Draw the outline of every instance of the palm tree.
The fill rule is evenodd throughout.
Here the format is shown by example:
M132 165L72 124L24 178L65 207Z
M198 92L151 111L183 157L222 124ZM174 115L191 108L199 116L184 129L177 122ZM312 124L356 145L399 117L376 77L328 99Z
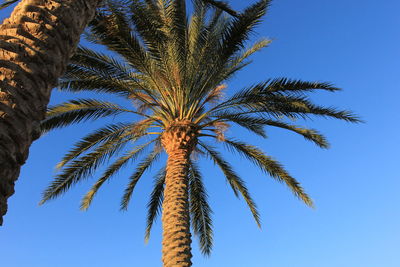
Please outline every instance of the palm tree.
M187 19L185 1L129 0L123 7L112 3L91 22L87 36L93 43L104 46L114 53L115 57L83 47L79 47L59 85L61 90L75 92L87 91L118 96L133 102L134 106L130 108L108 101L92 99L76 99L49 108L41 129L45 132L77 123L116 115L131 116L128 121L106 125L83 138L68 152L57 166L61 171L44 192L41 204L59 196L75 184L89 177L104 163L110 163L91 189L82 199L81 208L87 210L101 186L125 166L142 156L131 176L122 198L121 209L126 210L136 185L145 172L158 160L164 151L167 155L166 165L156 174L155 184L148 206L146 239L158 214L162 211L163 239L162 259L165 266L191 266L191 226L194 234L198 236L202 253L210 254L212 245L212 230L211 209L208 203L201 173L196 162L196 157L205 157L212 160L221 170L236 196L243 196L257 224L261 225L257 208L246 187L245 183L219 151L204 139L210 139L243 156L273 178L287 185L294 194L307 205L312 206L312 201L299 184L279 163L255 146L225 135L225 130L232 124L242 127L259 136L265 137L265 126L282 128L296 133L325 149L328 145L326 139L317 131L293 125L287 121L315 117L329 117L352 122L359 122L358 118L350 112L316 105L306 96L309 92L320 90L334 92L340 90L329 83L308 82L283 78L266 80L225 97L226 81L249 63L248 58L271 42L264 38L245 50L244 46L250 33L265 14L270 0L257 1L235 17L223 16L220 10L210 8L200 0L193 0L193 14Z
M51 0L22 0L15 8L10 17L0 25L0 82L0 225L2 225L3 217L7 211L7 200L14 192L14 184L19 175L20 169L27 159L29 148L33 141L39 137L39 124L44 117L51 90L56 84L58 78L62 75L85 27L94 15L96 9L102 1L98 0L65 0L61 1ZM235 15L234 11L230 9L228 5L219 1L209 0L203 0L211 5L215 5L229 13ZM5 0L0 6L0 10L19 1L17 0Z
M2 222L2 217L7 211L7 200L14 192L14 184L27 157L30 145L40 134L39 126L40 122L44 118L51 89L56 85L58 77L62 75L86 25L93 16L97 5L102 1L99 0L22 0L15 8L10 17L0 25L0 173L0 226ZM0 8L17 1L10 0L3 3Z

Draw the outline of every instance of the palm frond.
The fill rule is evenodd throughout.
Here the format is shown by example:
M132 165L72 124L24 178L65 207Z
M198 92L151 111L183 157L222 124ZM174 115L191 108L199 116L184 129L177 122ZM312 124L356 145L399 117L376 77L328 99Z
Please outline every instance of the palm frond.
M76 63L68 65L67 72L60 81L58 86L59 90L64 91L77 92L88 91L98 93L108 93L113 94L127 98L131 98L133 97L139 101L151 105L159 105L159 103L154 97L156 93L153 89L154 85L153 81L146 76L133 72L125 74L127 78L123 79L106 74L99 74L99 71L94 71ZM143 99L143 92L148 96Z
M67 73L60 80L57 88L62 91L73 92L82 92L87 91L99 93L108 93L113 94L124 97L129 96L132 92L132 87L128 87L134 85L133 89L134 88L138 88L135 81L123 81L110 77L105 78L98 75L98 74L86 69L84 69L76 65L70 64L67 68Z
M195 49L193 49L188 65L191 75L187 78L188 82L188 87L192 89L190 93L190 100L195 100L199 101L204 98L207 93L222 83L219 75L225 66L226 62L217 60L220 55L215 47L221 46L220 45L224 30L229 25L229 19L221 15L221 12L215 11L214 16L208 24L204 22L202 24L202 29L200 32Z
M317 131L313 129L310 129L297 126L288 124L281 121L271 120L266 120L265 123L267 125L284 129L289 130L298 134L302 135L305 139L310 141L322 148L329 148L329 144L325 137Z
M260 0L244 10L237 18L232 19L232 21L225 31L223 41L222 39L222 44L219 49L220 57L221 61L225 61L235 53L244 47L244 42L247 41L250 33L254 28L260 22L262 17L266 12L270 2L270 0Z
M251 161L262 170L267 173L278 181L286 184L290 189L296 197L297 197L310 207L313 207L313 203L311 199L304 191L299 182L295 179L284 169L282 165L270 157L265 155L263 152L254 146L249 145L242 142L226 139L225 143L229 149L230 148Z
M91 39L96 43L101 44L125 58L134 68L142 72L146 72L147 68L148 68L149 58L148 54L140 41L130 29L125 26L128 22L127 22L124 14L118 13L113 13L109 14L100 12L89 24L89 28ZM126 31L128 28L129 32Z
M174 53L178 54L178 60L181 60L179 65L184 66L186 58L187 38L187 25L186 4L186 0L174 0L170 6L170 10L166 10L170 18L171 24L170 30L171 34L170 38L172 38L174 47L173 46Z
M69 151L57 165L56 167L59 169L63 167L72 160L78 158L82 154L97 146L110 142L116 142L120 140L128 138L133 141L140 137L144 135L146 129L149 125L147 121L146 120L136 123L125 123L111 124L101 128L86 136L80 141L75 144L73 148Z
M342 90L340 88L336 87L330 83L326 82L311 82L299 80L295 80L286 78L278 78L274 79L271 79L265 82L265 86L261 89L266 92L297 92L301 93L304 92L308 92L318 90L323 90L333 92Z
M266 134L263 127L267 126L271 126L289 130L298 134L302 135L305 139L310 141L322 148L328 148L329 144L325 137L317 131L315 130L289 124L282 121L268 119L258 116L252 116L249 114L238 113L222 112L223 113L216 114L217 120L227 121L231 121L265 138ZM208 126L210 123L207 123Z
M54 129L68 126L72 124L77 123L84 121L91 120L95 120L99 118L110 116L114 116L124 112L133 113L136 112L124 108L116 104L109 102L92 99L78 99L74 100L50 107L47 112L46 119L42 122L41 126L42 132L47 132Z
M204 148L204 149L209 156L222 171L236 196L238 197L240 193L246 202L258 226L261 227L260 217L255 203L251 197L245 185L245 183L233 170L229 163L223 159L221 155L215 150L209 146L199 142L199 145Z
M85 195L81 202L81 210L87 210L91 204L95 195L96 195L101 186L113 176L122 168L140 155L144 150L147 147L155 141L153 140L142 145L137 146L129 152L119 158L112 164L108 167L104 173L96 182L89 191Z
M242 127L264 138L268 137L267 136L263 128L266 124L267 120L259 117L255 117L244 114L237 113L223 112L215 115L215 117L217 117L216 121L229 121L233 122ZM206 124L209 125L213 122L210 122Z
M134 173L130 176L128 185L127 186L123 195L121 202L121 210L127 210L133 191L137 183L142 176L145 171L150 167L159 156L161 151L158 150L158 149L154 149L141 163L140 162Z
M221 10L224 11L232 16L236 17L240 16L239 15L236 11L231 8L229 4L225 1L209 0L199 0L203 2L204 2Z
M209 113L215 112L220 110L233 109L238 111L258 114L276 118L280 118L283 116L290 118L299 118L306 119L311 115L325 117L329 117L344 120L350 122L360 122L360 119L350 111L341 110L331 107L324 107L313 104L305 95L296 95L288 93L276 92L267 91L268 83L262 83L240 91L225 101L213 108Z
M57 197L64 193L73 185L81 181L90 177L99 166L109 159L123 148L130 140L126 139L117 138L106 142L97 148L92 152L85 155L75 160L74 160L64 167L60 174L58 174L46 189L43 193L42 198L40 204L42 204L49 200Z
M201 0L198 0L194 1L194 12L191 17L188 24L188 50L192 58L194 54L198 51L199 45L200 43L204 42L204 36L203 32L205 25L206 8L204 2ZM187 59L190 60L190 58Z
M145 242L149 242L148 241L150 237L152 227L157 217L161 211L161 209L163 201L163 196L165 179L166 173L166 166L165 166L156 174L153 190L151 194L150 199L147 205L148 211L146 226L145 235Z
M204 187L201 174L197 165L192 161L190 162L189 181L190 207L190 209L192 226L194 234L199 236L200 249L204 255L210 255L212 249L213 239L212 219L211 218L212 211L209 205L207 200L208 196Z
M151 55L153 59L159 60L161 56L160 45L166 41L166 36L162 29L163 27L162 15L161 14L162 11L158 5L146 5L138 1L134 1L136 2L130 6L131 11L130 13L130 17L134 25L134 29L140 37L147 50Z
M105 54L83 46L79 46L70 60L70 64L78 65L99 75L100 77L109 78L109 77L124 80L130 78L131 68L117 59ZM72 72L74 70L68 70L67 74Z
M219 75L221 75L220 79L227 80L228 80L235 74L240 70L246 66L251 63L251 60L247 60L250 56L264 48L268 46L272 41L267 39L262 39L251 46L236 56L233 56L231 60L229 62L226 67L226 70L224 71Z

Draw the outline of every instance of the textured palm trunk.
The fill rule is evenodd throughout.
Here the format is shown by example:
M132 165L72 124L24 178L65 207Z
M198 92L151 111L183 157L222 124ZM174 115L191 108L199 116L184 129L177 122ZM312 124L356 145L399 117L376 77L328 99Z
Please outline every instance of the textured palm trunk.
M190 155L197 141L196 135L197 135L196 129L189 123L185 122L181 122L173 125L163 134L162 143L168 155L166 174L162 215L163 234L162 249L162 259L164 267L186 267L191 266L191 238L190 227L189 204L188 182L189 160Z
M27 158L29 148L32 142L39 137L39 123L44 117L51 90L56 84L58 78L62 75L73 52L85 27L92 17L100 0L22 0L13 11L10 17L0 25L0 226L4 215L7 211L7 200L14 192L14 183L19 176L20 168Z

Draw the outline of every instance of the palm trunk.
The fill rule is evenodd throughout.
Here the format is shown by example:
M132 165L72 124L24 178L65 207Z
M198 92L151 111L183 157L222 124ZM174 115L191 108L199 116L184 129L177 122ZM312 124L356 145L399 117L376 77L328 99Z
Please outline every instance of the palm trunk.
M191 239L190 226L189 203L188 181L189 159L191 153L197 140L196 136L197 134L194 127L183 122L170 127L163 135L162 144L168 155L163 203L162 210L163 237L162 246L162 259L164 267L187 267L192 265L191 260Z
M16 7L9 18L0 25L0 226L2 222L2 217L7 211L7 200L14 192L14 183L18 177L21 167L27 158L30 145L40 134L39 128L40 122L44 117L51 90L56 84L59 77L64 73L67 63L73 52L85 27L92 17L100 0L23 0Z

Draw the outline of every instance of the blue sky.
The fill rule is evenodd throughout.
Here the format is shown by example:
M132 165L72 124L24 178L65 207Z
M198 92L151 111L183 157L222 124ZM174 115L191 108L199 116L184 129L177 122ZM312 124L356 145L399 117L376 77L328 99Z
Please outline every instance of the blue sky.
M229 82L229 89L233 90L272 77L285 77L332 82L345 90L338 93L321 93L312 98L319 103L351 109L365 120L366 124L354 125L339 121L316 119L305 124L326 133L332 146L329 150L322 150L298 136L275 129L269 130L269 139L262 140L240 132L240 137L259 146L282 163L301 183L316 203L316 209L310 209L293 197L287 188L271 179L240 159L229 155L237 171L246 179L249 189L258 205L263 224L262 230L258 229L244 203L234 197L219 171L209 161L202 164L212 207L215 233L213 254L208 259L201 256L197 247L197 239L193 241L194 266L218 267L222 266L237 267L400 267L400 224L399 205L400 201L398 163L400 116L398 111L400 62L400 20L398 14L400 2L396 0L377 1L317 0L298 1L275 0L267 16L252 38L268 37L274 40L271 46L252 58L255 62ZM127 212L120 212L117 206L129 173L128 168L101 190L88 212L79 212L79 200L93 180L80 184L62 197L43 206L38 206L42 191L52 179L54 167L73 142L99 123L87 124L48 134L35 142L16 186L16 193L9 201L9 211L0 230L2 267L58 267L161 266L161 225L158 221L147 246L143 241L146 213L145 209L152 182L152 175L147 175L139 184ZM51 103L57 103L70 97L54 91ZM235 8L241 9L246 1L230 1ZM7 9L0 12L0 19L6 17L11 10Z

